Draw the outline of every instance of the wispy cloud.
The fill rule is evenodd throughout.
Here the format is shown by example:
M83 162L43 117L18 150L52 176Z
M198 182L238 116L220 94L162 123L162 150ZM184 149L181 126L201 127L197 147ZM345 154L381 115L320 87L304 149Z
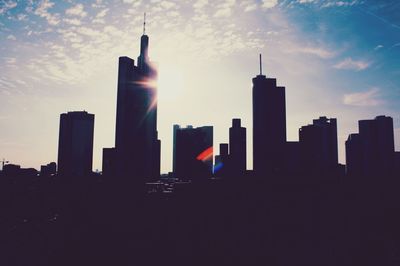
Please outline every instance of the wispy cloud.
M216 6L216 12L214 13L214 17L219 18L223 17L227 17L231 16L232 12L232 10L235 4L235 0L226 0Z
M1 5L0 10L0 15L4 14L5 13L9 10L15 8L17 6L17 2L15 1L2 1L0 4Z
M335 7L345 7L352 6L358 4L359 1L355 0L351 0L353 1L328 1L321 6L322 8Z
M368 107L369 106L376 106L380 105L384 102L383 101L380 97L380 89L378 88L371 88L370 90L363 92L359 92L355 93L345 94L343 98L343 102L345 105L356 106Z
M278 0L262 0L262 7L268 9L268 8L272 8L276 6L278 4Z
M81 21L79 19L75 18L71 19L66 18L62 20L68 24L77 26L81 25Z
M85 17L87 14L88 13L84 11L84 6L82 4L78 4L70 8L65 11L65 14L69 16L74 16Z
M308 54L316 56L323 59L327 59L332 58L336 55L336 51L325 48L320 46L314 45L309 45L307 46L302 46L292 47L287 50L287 52L291 53L295 53Z
M46 19L48 23L49 24L53 26L56 25L58 25L60 21L59 16L60 15L56 13L54 14L49 13L48 10L54 6L54 2L52 2L48 0L42 0L39 4L34 13L35 14Z
M351 58L345 58L345 59L339 62L333 66L333 67L337 69L348 70L352 70L359 71L367 69L371 64L371 62L363 60L354 60Z
M16 39L17 38L13 35L11 34L7 36L7 40L10 40L15 41Z

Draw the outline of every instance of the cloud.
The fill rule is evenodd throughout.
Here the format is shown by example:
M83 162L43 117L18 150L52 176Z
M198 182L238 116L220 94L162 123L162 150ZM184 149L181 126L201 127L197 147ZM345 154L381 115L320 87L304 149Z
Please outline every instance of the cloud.
M241 1L240 5L242 9L243 7L244 9L244 11L247 12L252 11L257 9L257 3L252 0L249 0L245 1Z
M352 70L359 71L363 70L367 68L371 65L371 62L369 62L361 60L354 60L350 58L347 58L332 66L337 69L348 70Z
M384 102L380 99L380 95L379 92L380 92L379 88L371 88L370 90L363 92L359 92L355 93L345 94L343 98L343 102L345 105L356 106L366 107L371 106L377 106L382 104Z
M17 60L15 59L17 58L9 57L7 58L5 58L7 64L15 64Z
M381 45L377 45L374 49L375 51L379 50L384 47L384 46L380 44Z
M10 40L15 41L16 39L17 38L13 35L11 34L7 36L7 40Z
M316 0L298 0L297 2L301 4L314 3L318 1Z
M321 6L322 8L335 7L345 7L352 6L358 4L358 1L356 0L352 0L354 1L329 1L325 3Z
M80 20L75 18L71 19L66 18L62 20L68 24L72 25L77 26L81 25L81 21Z
M331 50L326 49L322 47L314 46L311 45L307 46L303 46L305 47L300 46L296 47L292 47L287 50L287 52L292 53L297 53L308 54L313 55L319 57L323 59L328 59L334 57L336 54L336 52Z
M22 21L27 21L28 20L28 16L25 14L18 14L17 16L17 20Z
M195 3L194 3L193 7L196 9L200 9L204 7L208 4L208 0L199 0Z
M48 9L52 8L54 5L54 3L48 0L42 0L39 4L34 13L35 14L46 19L49 24L54 26L60 23L59 15L57 14L52 14L48 12Z
M262 7L267 9L275 7L278 3L278 0L262 0Z
M4 14L5 13L9 10L15 8L17 6L17 2L13 1L4 1L4 2L2 1L3 6L0 9L0 15Z
M101 18L105 17L109 10L109 8L108 8L101 10L98 14L97 12L96 18Z
M84 11L84 6L82 4L78 4L70 8L65 11L65 14L69 16L77 16L84 17L88 14Z
M227 17L231 16L232 12L232 10L235 4L235 0L225 0L225 1L218 5L217 4L216 10L218 10L214 13L214 17L219 18L223 17Z

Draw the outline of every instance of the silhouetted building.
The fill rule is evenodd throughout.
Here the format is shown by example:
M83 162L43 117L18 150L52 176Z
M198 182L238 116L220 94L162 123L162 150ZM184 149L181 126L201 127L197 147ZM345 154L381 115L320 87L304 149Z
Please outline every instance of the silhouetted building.
M400 153L398 150L396 153L395 151L394 160L394 171L395 175L398 175L396 176L400 175Z
M173 167L172 172L175 173L176 171L176 134L177 130L181 129L179 125L173 125Z
M3 167L3 175L6 176L17 176L19 173L21 169L21 167L20 165L10 164L5 164Z
M276 79L272 78L267 78L262 74L261 67L261 54L260 56L260 74L253 78L253 161L253 167L256 175L263 175L274 172L279 172L282 167L284 159L284 151L286 139L286 120L285 97L285 87L280 87L276 85Z
M196 128L190 127L177 129L176 134L176 144L175 148L176 154L176 171L175 176L184 180L197 180L212 177L213 167L213 126L204 126Z
M359 134L351 134L346 143L346 155L347 173L350 174L368 176L375 176L386 175L392 173L394 166L394 158L395 154L394 145L394 139L393 120L391 117L383 116L378 116L372 120L359 120Z
M229 155L231 167L232 174L239 176L245 173L246 169L246 128L241 127L241 119L232 119L232 126L229 130Z
M85 111L79 111L75 112L70 112L61 114L60 119L59 144L58 149L58 175L80 176L89 175L92 171L93 147L94 121L94 115L90 114Z
M338 156L337 133L337 122L335 118L320 117L319 119L314 119L313 124L301 127L299 131L299 140L301 148L303 165L307 169L313 172L318 171L331 171L338 167Z
M141 40L140 54L138 58L137 67L134 63L134 60L128 57L119 57L118 84L115 147L117 167L117 175L127 177L133 182L144 182L150 178L158 178L160 174L160 142L157 135L157 104L156 71L149 59L148 54L149 37L143 33Z
M304 168L302 164L303 163L301 159L302 157L301 147L300 142L294 141L287 141L285 147L285 162L284 171L288 174L298 174L303 172Z
M42 165L40 171L40 175L43 176L48 176L55 175L57 170L57 164L54 162L52 162L46 165Z
M105 176L111 176L116 173L117 166L116 165L117 161L115 148L103 148L103 152L102 171L102 175Z
M36 169L32 168L21 168L21 166L20 165L10 164L5 164L3 170L3 175L7 177L27 178L33 178L38 176L38 172ZM18 180L21 181L21 179Z
M219 155L215 156L215 158L214 175L217 176L224 177L231 173L232 166L231 163L231 157L229 154L229 145L226 143L221 143L219 147Z
M362 175L363 171L363 146L361 138L359 134L350 134L348 138L345 143L346 161L346 174L349 175L354 176L358 176Z

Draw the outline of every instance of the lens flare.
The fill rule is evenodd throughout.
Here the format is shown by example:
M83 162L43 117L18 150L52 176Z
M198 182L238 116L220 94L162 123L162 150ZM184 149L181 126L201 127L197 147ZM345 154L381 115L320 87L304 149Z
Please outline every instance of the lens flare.
M214 168L214 173L218 172L219 170L223 168L224 164L221 162L220 162L216 164Z
M212 146L208 148L199 154L196 158L198 160L200 160L204 162L205 161L212 159L213 155L213 148Z

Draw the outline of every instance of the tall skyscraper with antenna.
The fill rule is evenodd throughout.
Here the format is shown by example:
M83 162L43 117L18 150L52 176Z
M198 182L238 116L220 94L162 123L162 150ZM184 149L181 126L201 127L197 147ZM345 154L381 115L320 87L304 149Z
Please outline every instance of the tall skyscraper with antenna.
M146 34L145 29L146 22L144 20L143 29L143 34L141 38L140 54L136 66L133 59L125 56L119 58L118 82L115 147L115 157L117 161L115 165L117 170L116 175L129 178L134 178L133 182L159 177L160 171L160 142L157 136L157 90L156 85L157 75L156 70L149 60L148 52L149 44L149 38Z
M253 165L256 175L267 175L275 172L279 172L283 166L286 138L286 118L285 95L285 87L276 86L276 78L267 78L262 72L262 59L260 53L260 74L253 78Z

